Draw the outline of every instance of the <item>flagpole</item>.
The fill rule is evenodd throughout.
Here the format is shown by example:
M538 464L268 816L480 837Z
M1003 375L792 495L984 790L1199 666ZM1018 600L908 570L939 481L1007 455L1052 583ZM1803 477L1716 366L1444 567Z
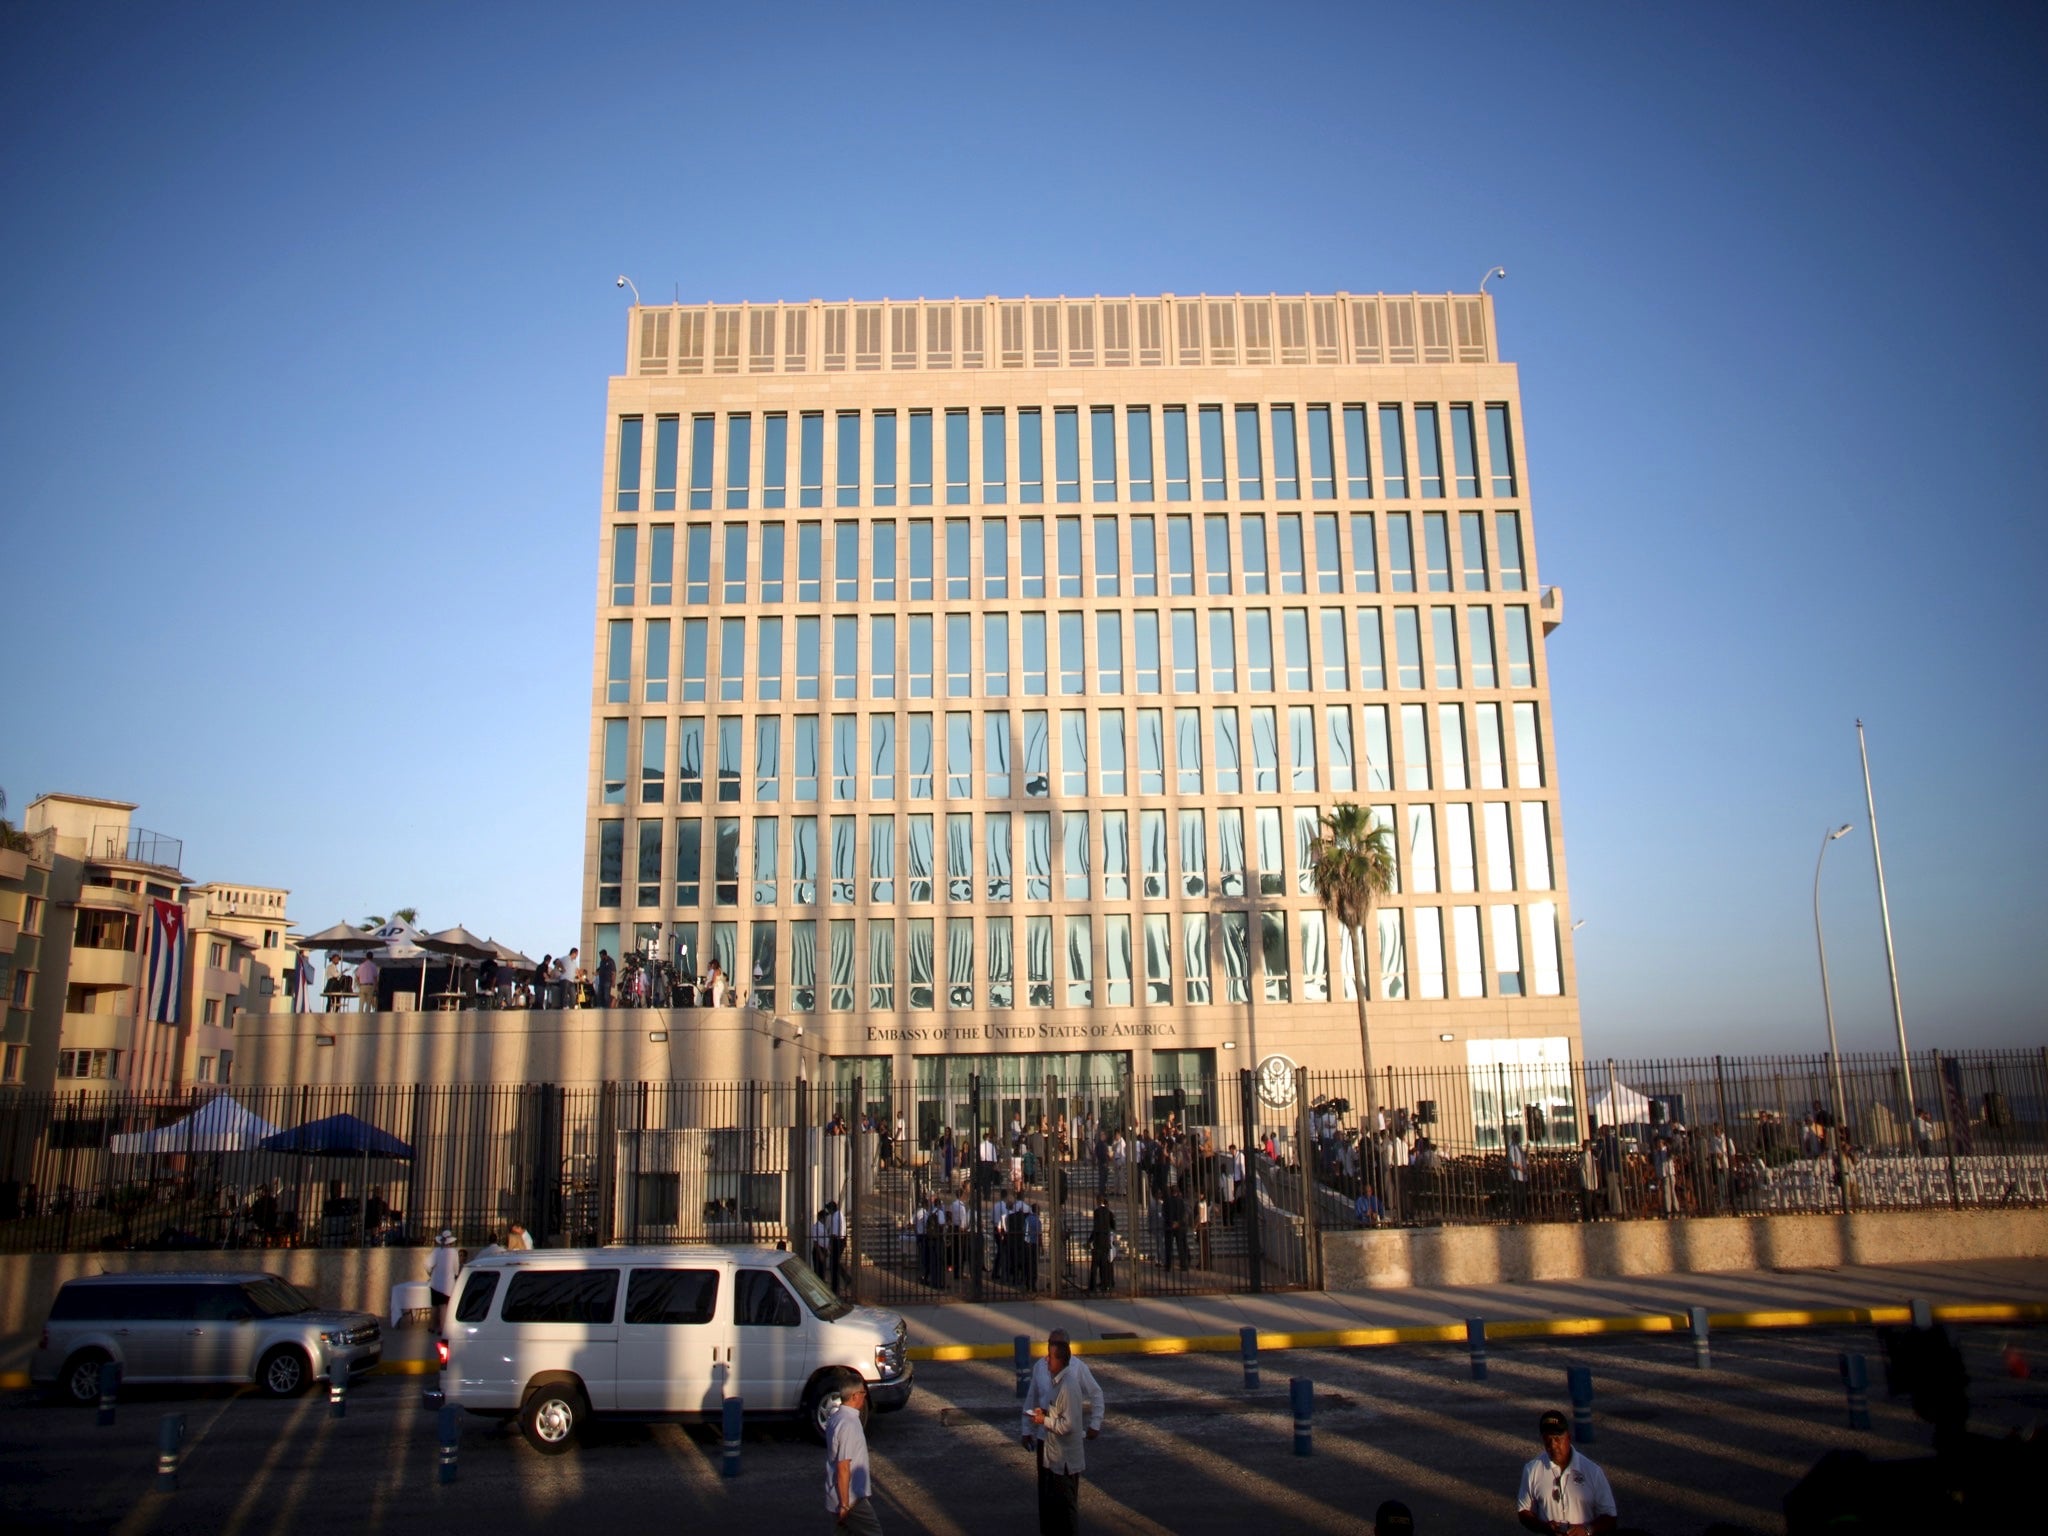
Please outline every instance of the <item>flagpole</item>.
M1887 897L1885 880L1863 722L1858 718L1856 722L1869 817L1886 955L1906 1104L1906 1128L1910 1133L1914 1114L1914 1096L1911 1078L1911 1068Z

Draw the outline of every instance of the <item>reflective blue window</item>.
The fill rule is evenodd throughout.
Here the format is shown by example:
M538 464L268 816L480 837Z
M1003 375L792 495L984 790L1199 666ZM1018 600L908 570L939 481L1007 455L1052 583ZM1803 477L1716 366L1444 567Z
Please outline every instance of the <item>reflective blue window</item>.
M1368 498L1372 495L1368 429L1365 407L1357 405L1344 406L1343 415L1345 439L1347 496L1354 499Z
M1307 412L1310 470L1310 494L1313 499L1335 499L1334 459L1329 406L1310 406Z
M1167 487L1167 501L1190 501L1190 477L1189 446L1186 415L1184 407L1170 406L1163 410Z
M981 411L983 502L987 504L1004 504L1007 499L1007 449L1004 411L997 409L985 409Z
M650 562L648 602L663 607L673 602L674 529L672 525L662 524L652 528L650 534Z
M627 703L630 697L632 624L630 620L610 620L608 629L607 676L606 702L611 703Z
M932 416L929 411L915 411L910 414L910 474L909 505L928 506L933 502L933 459Z
M1264 497L1263 466L1260 439L1259 409L1255 406L1242 405L1235 407L1236 439L1239 499L1258 500Z
M873 417L873 504L877 506L894 506L897 498L897 419L894 411L876 411Z
M627 720L620 718L604 720L603 731L601 804L625 804L627 758Z
M1472 408L1468 405L1454 405L1449 409L1456 481L1456 494L1462 498L1478 497L1477 453Z
M1274 477L1274 496L1278 499L1299 499L1298 451L1295 433L1294 409L1292 405L1274 405L1270 412L1270 424L1273 443Z
M692 418L689 507L694 510L709 510L713 503L713 467L715 440L715 418L710 415L699 415Z
M616 511L638 511L640 504L640 487L643 434L643 417L620 417L615 475L616 491Z
M1080 501L1078 428L1078 413L1076 408L1058 408L1055 412L1055 456L1056 500L1063 503L1076 503Z
M964 505L970 502L969 417L965 409L947 411L945 423L945 465L948 505Z
M1026 504L1042 503L1044 499L1043 428L1041 412L1034 407L1018 410L1019 501Z
M1512 511L1496 513L1496 552L1502 589L1509 591L1525 591L1522 544L1520 536L1518 515Z
M1221 406L1201 406L1199 412L1200 450L1202 478L1202 500L1219 501L1227 499L1227 473L1225 461L1223 412Z
M652 507L659 511L673 511L676 505L679 447L679 418L672 416L657 417L657 434Z
M752 441L752 419L747 414L733 414L728 417L727 472L726 508L730 510L746 509L749 503Z
M1126 408L1126 445L1128 465L1129 499L1134 502L1150 502L1154 499L1153 478L1153 454L1150 407ZM1098 467L1096 473L1099 481L1103 471ZM1098 466L1102 457L1098 448Z
M1489 439L1489 455L1494 497L1513 497L1517 495L1516 476L1508 411L1506 404L1493 404L1486 407Z
M617 606L629 606L635 601L636 576L637 526L629 524L614 527L612 558L612 605Z
M822 413L804 413L800 426L800 507L816 508L823 506L823 473L824 421Z
M1419 405L1414 408L1416 436L1418 451L1418 495L1425 498L1440 498L1444 493L1438 415L1435 405Z
M837 440L836 505L843 508L859 506L861 481L860 416L859 411L841 411L837 417Z
M770 509L780 509L786 506L787 454L787 415L775 412L764 417L763 452L763 507Z
M1400 406L1384 406L1379 409L1381 472L1384 494L1391 498L1404 498L1408 495L1406 459Z

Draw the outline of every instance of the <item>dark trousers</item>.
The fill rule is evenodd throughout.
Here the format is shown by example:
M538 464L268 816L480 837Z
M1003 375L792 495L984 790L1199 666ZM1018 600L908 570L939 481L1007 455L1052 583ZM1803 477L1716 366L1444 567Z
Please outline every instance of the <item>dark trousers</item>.
M1038 1282L1038 1246L1027 1242L1020 1245L1023 1257L1024 1273L1024 1282L1029 1289L1036 1289Z
M827 1517L835 1531L857 1533L857 1536L881 1536L882 1527L871 1500L863 1497L852 1504L844 1522L839 1522L835 1514L828 1512Z
M1039 1529L1043 1536L1078 1536L1078 1502L1080 1475L1051 1472L1043 1466L1041 1449L1041 1463L1038 1473L1038 1503Z
M1170 1269L1176 1256L1183 1271L1191 1269L1190 1252L1186 1226L1182 1224L1173 1228L1170 1234L1172 1247L1167 1256L1166 1267Z
M830 1241L830 1284L835 1291L839 1288L841 1281L841 1272L846 1243L845 1237L832 1237Z
M1115 1287L1113 1256L1106 1246L1091 1248L1089 1276L1086 1288L1091 1292L1099 1290L1113 1291Z

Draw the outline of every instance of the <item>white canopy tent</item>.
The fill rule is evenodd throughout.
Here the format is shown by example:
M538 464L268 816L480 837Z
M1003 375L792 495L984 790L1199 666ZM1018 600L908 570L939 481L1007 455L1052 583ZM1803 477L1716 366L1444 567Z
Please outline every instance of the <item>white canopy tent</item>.
M1591 1107L1591 1113L1601 1126L1646 1124L1650 1117L1650 1101L1646 1096L1612 1079L1607 1087L1594 1097Z
M278 1133L279 1128L252 1112L228 1095L219 1095L185 1119L150 1131L114 1135L109 1142L111 1152L126 1154L161 1154L241 1152L255 1149L264 1138Z

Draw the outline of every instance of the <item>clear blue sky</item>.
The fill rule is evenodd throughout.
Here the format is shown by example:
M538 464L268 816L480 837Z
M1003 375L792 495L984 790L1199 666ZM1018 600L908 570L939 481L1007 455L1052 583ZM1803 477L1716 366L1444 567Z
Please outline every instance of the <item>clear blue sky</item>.
M1594 1053L1818 1048L1823 1039L1808 901L1823 828L1860 823L1829 855L1825 904L1844 1046L1885 1048L1892 1034L1853 720L1867 719L1908 1021L1915 1044L2041 1044L2048 658L2040 598L2048 460L2045 38L2038 6L692 6L525 7L9 5L0 15L0 657L5 657L0 776L16 811L59 788L140 801L140 822L185 839L188 874L287 885L302 928L409 904L534 951L564 949L577 919L604 382L624 357L623 270L651 300L1179 291L1469 290L1496 261L1502 350L1521 365L1540 575L1568 596L1549 654L1586 1038Z

